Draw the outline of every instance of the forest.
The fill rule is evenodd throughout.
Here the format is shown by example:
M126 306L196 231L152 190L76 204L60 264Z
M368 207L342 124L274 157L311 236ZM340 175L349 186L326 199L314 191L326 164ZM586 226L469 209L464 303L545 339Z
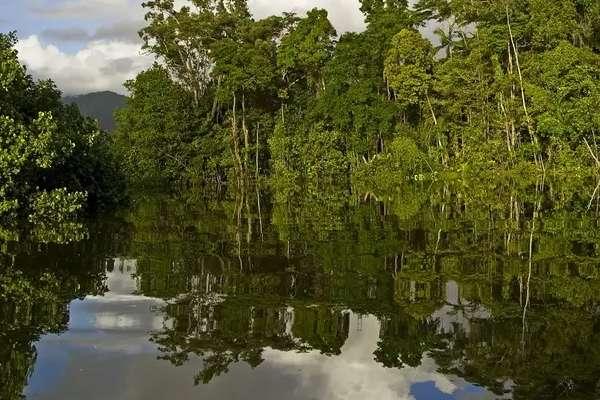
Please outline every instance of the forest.
M421 0L412 8L403 0L361 0L361 9L367 25L364 32L337 34L324 9L314 9L303 16L287 14L254 20L244 0L193 1L194 7L176 9L172 0L146 1L146 27L140 32L146 50L156 56L156 65L126 84L131 98L119 115L115 146L132 182L163 181L197 185L233 183L237 186L266 177L283 184L319 186L353 180L372 182L374 186L411 180L482 174L594 174L600 165L596 134L600 127L600 4L590 0L505 0L501 1ZM435 25L436 45L422 36L425 24Z
M146 51L156 57L155 65L124 84L130 93L124 108L118 111L116 133L104 134L94 122L60 101L60 92L51 81L35 81L18 61L15 33L0 36L1 82L0 214L14 219L15 214L56 219L84 208L92 210L120 202L126 195L125 184L173 188L226 187L239 190L254 182L268 182L282 188L320 188L331 183L345 188L357 183L367 188L387 188L412 180L442 180L484 175L490 177L555 175L592 176L600 169L600 151L596 133L600 129L600 3L590 0L504 0L490 3L482 0L421 0L411 6L403 0L361 0L366 30L337 34L324 9L313 9L303 16L287 14L254 20L246 0L196 0L188 7L176 8L173 0L145 1L146 25L139 33ZM430 26L437 26L433 43L422 35Z

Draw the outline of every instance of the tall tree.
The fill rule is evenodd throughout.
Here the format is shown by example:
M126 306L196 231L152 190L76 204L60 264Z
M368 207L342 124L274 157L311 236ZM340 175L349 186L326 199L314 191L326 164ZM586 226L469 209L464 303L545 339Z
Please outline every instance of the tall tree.
M278 64L284 80L287 84L288 89L301 82L305 84L312 92L318 94L324 90L326 84L324 79L323 70L326 64L331 58L334 50L336 31L329 20L327 11L322 9L313 9L307 13L306 17L300 20L294 28L282 39L277 58Z
M431 43L425 39L415 30L403 29L392 40L385 62L385 76L397 99L407 113L411 106L421 106L426 99L436 125L437 121L428 94L432 79L431 72L433 64L433 49Z

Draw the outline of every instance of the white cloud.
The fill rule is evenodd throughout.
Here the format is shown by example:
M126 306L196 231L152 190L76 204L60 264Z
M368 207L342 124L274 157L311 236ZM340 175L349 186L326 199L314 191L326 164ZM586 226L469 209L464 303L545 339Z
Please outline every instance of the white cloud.
M307 11L316 7L326 9L329 13L329 18L340 34L347 31L359 31L364 29L364 17L360 11L360 5L359 0L292 0L284 1L262 0L249 0L249 5L251 10L257 18L261 18L271 15L278 15L284 12L294 12L299 14L303 14Z
M124 93L123 83L151 65L153 61L152 57L142 54L139 44L126 43L115 41L101 40L89 42L84 48L73 54L67 54L54 45L43 45L37 36L34 35L18 42L17 48L21 60L35 77L41 79L51 78L65 94L77 94L105 90L112 90L120 93Z

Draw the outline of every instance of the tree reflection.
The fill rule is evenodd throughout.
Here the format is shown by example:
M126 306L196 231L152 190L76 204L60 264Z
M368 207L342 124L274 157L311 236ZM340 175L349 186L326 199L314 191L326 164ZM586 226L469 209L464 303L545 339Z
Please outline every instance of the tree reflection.
M6 230L11 233L3 238L12 240L0 241L0 327L0 398L9 400L21 398L25 386L33 370L37 355L34 343L44 334L65 332L69 321L69 303L74 299L90 294L101 294L105 292L104 276L105 258L109 251L108 247L115 243L105 237L111 235L99 228L94 238L81 242L83 225L76 229L70 224L67 229L61 230L57 225L50 229L36 230L28 237L15 230Z
M600 357L597 353L599 297L597 213L587 211L589 200L577 194L587 192L582 182L487 182L476 185L406 186L393 193L364 195L290 192L261 195L261 222L251 222L259 213L250 206L239 207L239 201L176 205L142 204L135 217L136 233L132 245L138 260L142 287L163 298L175 298L165 311L173 326L153 335L165 358L180 366L192 355L200 356L206 363L195 381L206 383L241 362L254 368L261 364L265 348L296 352L317 351L334 357L342 352L348 338L348 312L377 315L381 324L378 347L372 357L387 368L418 367L425 355L435 360L441 372L461 376L500 395L511 391L516 398L551 398L556 392L573 399L596 394ZM161 248L154 248L152 239L161 233L169 239Z
M150 334L162 358L179 367L195 357L204 361L194 381L207 384L240 364L258 369L273 351L302 353L313 352L334 358L353 349L351 320L360 321L363 315L375 316L380 324L372 358L384 368L399 370L420 366L426 360L434 360L440 373L461 377L500 396L507 393L514 398L593 398L598 395L600 369L600 297L598 213L588 206L593 190L580 182L502 182L408 185L387 193L355 194L351 191L279 192L277 187L257 193L260 203L246 193L243 198L230 194L222 198L178 199L155 197L140 200L123 223L90 228L90 239L60 245L21 240L2 241L0 285L3 319L0 327L2 379L12 382L1 394L8 399L20 393L35 360L34 342L42 333L66 330L68 301L87 294L102 293L106 260L120 254L136 260L138 289L144 295L167 300L164 328Z

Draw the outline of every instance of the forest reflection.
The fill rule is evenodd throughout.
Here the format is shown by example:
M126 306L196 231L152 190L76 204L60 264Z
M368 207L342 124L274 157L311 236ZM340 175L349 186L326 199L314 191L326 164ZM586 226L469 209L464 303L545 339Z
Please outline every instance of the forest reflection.
M392 371L404 370L416 382L433 382L438 392L456 395L460 381L484 389L494 397L529 398L588 398L600 395L600 301L598 206L593 182L555 182L543 181L469 185L410 184L383 195L345 190L258 190L235 196L174 198L155 196L138 199L133 211L88 224L89 239L61 245L6 242L2 246L2 281L1 370L6 398L21 392L36 361L35 341L43 334L69 330L69 303L74 299L113 293L117 283L106 278L119 269L132 279L121 289L129 294L158 299L162 323L152 321L150 339L156 346L160 358L180 367L197 358L203 359L193 379L198 384L210 384L241 364L256 370L272 362L301 366L305 378L313 369L341 384L357 381L355 394L365 396L384 393L360 378L380 367L378 379L398 380ZM390 383L398 395L411 395ZM27 287L28 297L17 296Z

